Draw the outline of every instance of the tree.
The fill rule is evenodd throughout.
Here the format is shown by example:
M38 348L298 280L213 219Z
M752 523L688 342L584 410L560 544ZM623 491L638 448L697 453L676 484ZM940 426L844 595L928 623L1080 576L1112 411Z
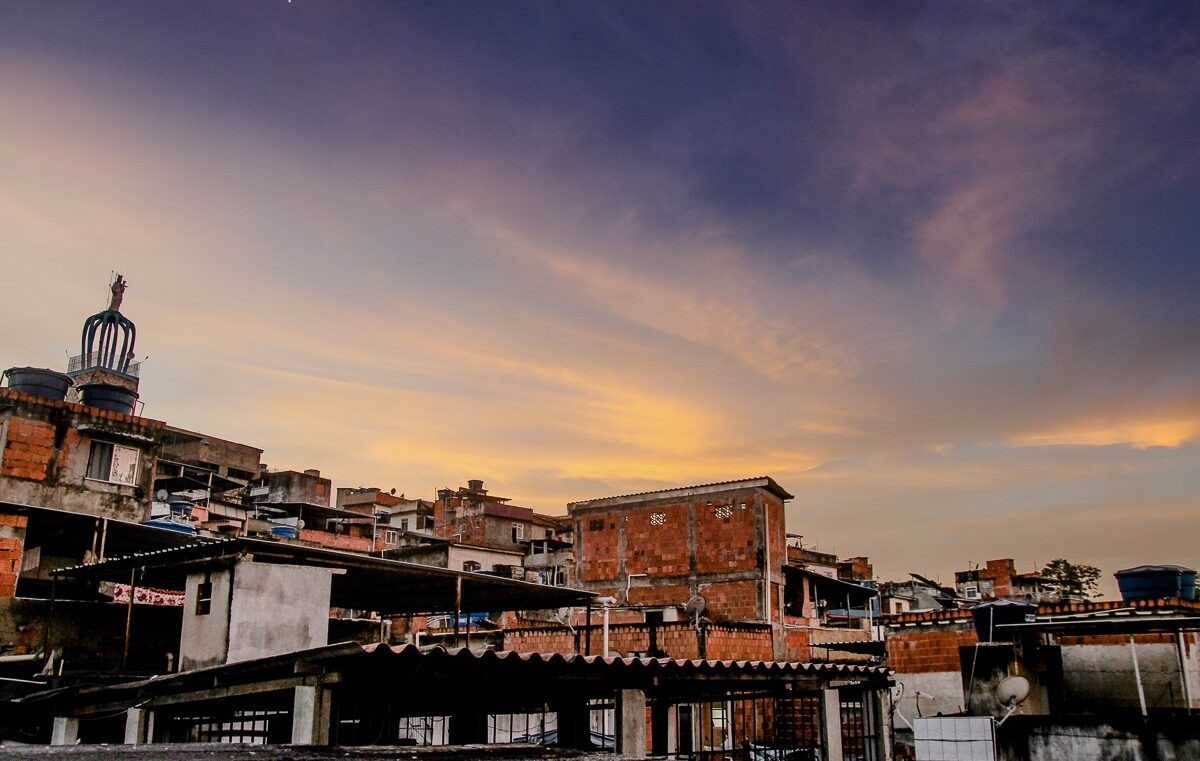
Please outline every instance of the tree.
M1094 566L1080 563L1073 563L1065 559L1060 558L1051 561L1041 570L1040 575L1049 579L1055 580L1055 585L1064 593L1082 596L1086 598L1097 597L1099 593L1098 583L1101 573L1100 569Z

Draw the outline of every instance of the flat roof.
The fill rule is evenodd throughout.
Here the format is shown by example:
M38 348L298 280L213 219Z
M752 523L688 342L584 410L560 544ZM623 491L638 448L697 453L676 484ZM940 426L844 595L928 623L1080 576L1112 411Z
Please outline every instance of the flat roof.
M551 609L585 605L597 595L592 592L394 560L342 551L241 537L135 554L88 565L78 565L52 571L57 576L128 583L131 570L143 569L142 584L159 588L183 590L187 574L197 568L226 565L247 557L255 562L288 564L344 570L332 578L330 604L335 607L368 610L386 614L406 614ZM461 609L456 604L457 589L461 583Z

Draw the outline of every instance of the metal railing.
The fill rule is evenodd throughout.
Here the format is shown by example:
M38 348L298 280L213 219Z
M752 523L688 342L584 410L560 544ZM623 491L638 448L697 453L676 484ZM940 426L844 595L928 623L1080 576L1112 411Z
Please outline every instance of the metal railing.
M93 352L74 356L69 359L67 373L76 373L94 369L103 369L109 372L133 378L139 378L141 362L130 360L125 366L123 370L118 370L103 364L100 352Z

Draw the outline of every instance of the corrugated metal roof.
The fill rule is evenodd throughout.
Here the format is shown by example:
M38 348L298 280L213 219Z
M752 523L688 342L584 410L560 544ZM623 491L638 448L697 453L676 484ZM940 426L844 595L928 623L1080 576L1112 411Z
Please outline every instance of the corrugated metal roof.
M757 486L765 488L786 501L795 497L782 488L768 475L748 478L647 491L643 492L575 501L568 503L568 508L579 507L586 507L601 503L620 500L627 500L655 495L671 496L677 493L683 493L695 490L710 490L716 487L727 487L738 486L753 487Z

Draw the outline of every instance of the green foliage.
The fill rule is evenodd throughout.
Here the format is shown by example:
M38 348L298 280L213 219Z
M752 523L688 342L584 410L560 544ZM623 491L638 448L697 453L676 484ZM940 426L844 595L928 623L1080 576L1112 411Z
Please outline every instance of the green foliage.
M1040 575L1048 578L1055 579L1060 590L1065 593L1079 595L1088 598L1097 597L1099 593L1098 583L1101 573L1100 569L1090 565L1073 563L1065 559L1060 558L1051 561L1041 570Z

